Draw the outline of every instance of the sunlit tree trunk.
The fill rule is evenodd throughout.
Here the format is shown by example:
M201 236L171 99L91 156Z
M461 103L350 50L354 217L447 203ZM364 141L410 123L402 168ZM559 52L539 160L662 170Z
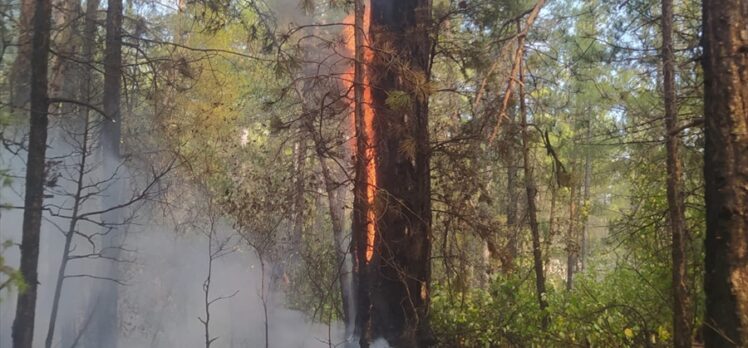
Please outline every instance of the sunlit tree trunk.
M30 94L31 98L30 127L25 185L25 198L22 231L20 270L26 284L26 289L18 295L16 311L12 332L14 348L31 348L33 342L38 279L38 266L41 224L45 182L45 161L48 121L48 58L50 47L51 6L50 0L36 0L33 23L33 47L31 55L31 64L32 68L30 83L31 89Z
M690 296L688 288L685 214L682 175L682 166L679 154L679 136L673 132L678 126L678 119L676 102L674 57L672 31L673 33L673 0L662 0L662 38L663 84L666 131L667 169L667 196L669 209L669 222L672 239L672 270L673 304L673 339L675 347L686 348L691 346Z
M706 185L705 194L707 219L705 272L706 312L704 323L704 334L706 347L745 347L748 343L748 2L741 0L704 0L703 5L703 51L705 122L704 176Z
M518 200L519 196L517 188L517 168L518 170L516 150L517 131L516 112L510 112L510 122L508 125L506 145L509 149L507 153L507 183L506 208L508 236L508 256L507 261L503 268L505 272L510 272L513 268L513 264L518 252L518 243L519 233L521 229L518 219ZM517 20L517 30L521 33L521 25L519 20Z

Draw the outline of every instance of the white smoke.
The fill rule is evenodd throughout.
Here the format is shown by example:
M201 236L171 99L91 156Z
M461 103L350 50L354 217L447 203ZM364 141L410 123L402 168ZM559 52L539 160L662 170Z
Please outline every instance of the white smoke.
M205 318L203 284L207 275L208 257L208 237L198 229L175 232L180 222L160 215L158 207L152 204L145 209L140 209L141 215L128 229L126 248L131 250L128 257L134 262L123 265L125 286L120 287L118 335L120 347L205 347L204 328L198 317ZM211 347L265 347L265 319L261 296L261 268L254 251L237 238L231 253L214 261L210 298L229 297L211 305L210 336L216 338ZM309 322L303 313L285 309L282 294L267 293L269 347L289 348L302 347L309 348L339 346L342 340L342 325L328 326ZM65 226L65 220L54 218L45 213L45 220L42 227L38 294L34 344L41 347L46 337L52 299L64 238L54 225ZM53 347L68 348L79 331L86 327L86 320L95 304L96 291L104 280L71 278L65 280ZM0 190L0 203L6 206L22 207L25 152L15 156L5 151L0 155L1 165L15 177L11 185ZM11 347L11 328L15 312L16 294L14 290L0 292L0 347ZM0 239L21 243L22 209L2 209L0 219ZM72 261L67 274L95 274L102 269L95 260ZM71 148L52 135L49 157L60 155ZM20 256L19 248L13 247L3 253L9 266L17 268ZM236 234L229 222L218 220L215 234L220 237ZM104 347L103 343L86 341L85 331L78 347ZM56 197L44 201L64 204L65 197ZM73 242L79 251L86 247L84 240ZM272 266L265 264L267 277Z

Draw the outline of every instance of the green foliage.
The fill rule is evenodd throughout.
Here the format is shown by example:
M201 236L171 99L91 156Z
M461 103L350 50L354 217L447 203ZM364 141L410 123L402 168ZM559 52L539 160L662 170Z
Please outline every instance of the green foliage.
M387 97L385 101L387 106L391 109L397 111L402 111L407 109L411 104L410 96L407 92L399 90L393 90L387 92Z
M23 276L20 271L6 265L5 257L3 255L4 251L14 246L14 243L10 240L5 240L0 247L0 291L5 290L11 291L14 287L20 292L25 291L26 285ZM0 296L0 303L2 300L2 296Z
M518 274L494 279L486 290L477 288L461 292L456 292L444 287L436 287L432 294L432 324L442 347L567 347L578 346L601 347L669 347L671 334L669 303L661 298L662 291L666 291L669 286L665 269L655 276L642 279L643 273L633 269L619 269L614 272L591 269L577 277L575 290L570 292L551 286L546 295L549 305L550 324L546 332L540 326L542 314L538 307L531 273ZM596 264L605 264L605 260L597 260Z

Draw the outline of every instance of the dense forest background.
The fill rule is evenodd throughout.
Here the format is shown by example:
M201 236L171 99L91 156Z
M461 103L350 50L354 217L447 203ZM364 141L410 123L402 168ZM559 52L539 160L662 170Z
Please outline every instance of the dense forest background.
M748 344L748 192L748 71L748 5L745 1L651 0L400 0L174 0L0 0L0 124L3 144L0 166L0 347L364 347L692 347L742 347Z

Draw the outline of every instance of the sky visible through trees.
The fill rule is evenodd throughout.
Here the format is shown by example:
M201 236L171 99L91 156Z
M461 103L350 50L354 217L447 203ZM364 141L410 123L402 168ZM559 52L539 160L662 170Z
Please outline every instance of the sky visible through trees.
M747 347L748 341L748 1L742 0L83 0L1 0L0 5L0 329L0 347L411 347Z

